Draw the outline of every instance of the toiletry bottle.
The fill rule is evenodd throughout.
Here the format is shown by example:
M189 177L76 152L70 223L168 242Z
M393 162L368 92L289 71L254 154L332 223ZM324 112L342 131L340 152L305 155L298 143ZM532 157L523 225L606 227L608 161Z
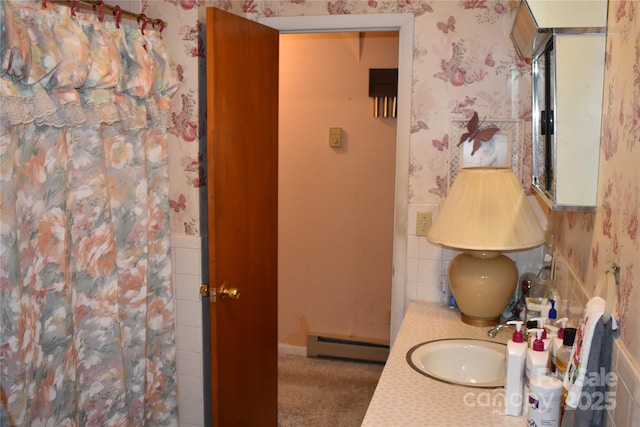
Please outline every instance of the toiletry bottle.
M559 329L558 334L558 338L562 339L563 338L563 334L567 324L568 320L568 318L564 317L556 320L556 327L557 325Z
M556 323L558 330L556 336L552 337L551 349L550 372L553 373L556 371L556 360L558 351L563 345L563 341L566 324L568 320L567 318L560 318L562 319L557 319Z
M563 345L558 351L556 355L556 369L555 376L561 380L563 380L566 372L570 356L575 339L577 328L565 328L564 331Z
M507 342L506 366L505 387L505 414L511 416L518 416L522 415L523 404L524 400L524 377L525 361L527 349L527 344L524 340L524 336L521 330L523 321L508 321L507 324L514 324L516 329L511 339Z
M542 340L543 329L535 329L536 337L531 347L527 350L525 369L525 396L529 396L529 385L531 378L548 375L549 363L549 351L544 349L544 343ZM527 406L525 401L525 408Z
M545 328L548 318L544 317L531 318L531 320L535 320L537 323L537 329L543 330L541 336L544 346L544 350L550 350L551 343L551 339L548 335L546 328ZM535 334L531 339L535 341ZM533 341L530 343L532 347Z
M562 382L556 378L549 376L538 376L532 378L530 382L530 389L527 398L527 426L559 427L561 416Z
M556 300L554 299L550 299L551 307L548 314L549 323L554 324L556 320L557 316L557 311L555 308Z
M526 379L536 376L548 375L549 361L549 351L544 349L544 344L542 337L544 330L542 329L536 329L536 338L533 343L531 349L528 349L526 361Z
M577 330L576 328L566 328L564 332L563 347L558 352L556 359L556 371L554 374L557 379L563 382L565 377L574 343ZM564 413L565 402L569 391L563 386L561 400L561 420Z
M540 316L548 317L548 314L551 308L551 304L547 298L539 298L527 297L526 300L526 316L525 318L527 321Z

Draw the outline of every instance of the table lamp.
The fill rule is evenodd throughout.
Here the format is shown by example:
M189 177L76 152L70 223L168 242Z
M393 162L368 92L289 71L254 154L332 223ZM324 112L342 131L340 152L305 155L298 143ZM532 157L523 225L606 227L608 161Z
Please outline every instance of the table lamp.
M529 203L517 178L511 168L493 167L475 167L460 169L427 236L429 242L464 251L450 262L448 273L451 291L461 312L461 321L476 326L494 326L513 295L518 279L518 271L514 261L500 252L515 251L536 247L544 242L544 234L533 209Z

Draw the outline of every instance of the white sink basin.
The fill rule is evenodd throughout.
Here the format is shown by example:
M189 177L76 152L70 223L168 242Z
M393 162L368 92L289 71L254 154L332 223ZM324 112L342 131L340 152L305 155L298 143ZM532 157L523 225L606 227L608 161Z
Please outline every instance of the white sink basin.
M505 357L506 345L490 341L474 339L461 339L455 338L430 341L419 344L410 349L407 354L407 362L417 371L429 377L442 381L471 387L494 388L504 386L505 370Z

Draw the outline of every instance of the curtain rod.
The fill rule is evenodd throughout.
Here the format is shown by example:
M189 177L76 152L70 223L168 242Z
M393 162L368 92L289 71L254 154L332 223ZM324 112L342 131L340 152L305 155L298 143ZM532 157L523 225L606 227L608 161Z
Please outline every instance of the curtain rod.
M168 23L160 19L149 18L143 13L136 13L120 8L120 6L114 6L106 4L103 0L42 0L43 7L46 7L46 3L48 2L59 4L70 4L69 6L72 10L72 15L74 14L78 3L91 6L101 20L104 16L104 8L112 11L117 26L119 26L122 16L124 16L136 19L142 26L141 28L144 32L144 26L148 23L155 27L157 24L160 28L161 33L163 29L168 27Z

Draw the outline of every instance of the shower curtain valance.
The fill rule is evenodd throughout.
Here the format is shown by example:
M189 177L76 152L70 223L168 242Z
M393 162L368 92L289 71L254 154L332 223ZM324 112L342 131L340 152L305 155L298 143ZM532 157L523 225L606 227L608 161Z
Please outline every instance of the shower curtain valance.
M116 27L115 22L100 22L96 14L75 12L73 17L70 8L34 0L8 0L0 2L0 94L2 101L0 121L14 125L32 123L57 127L120 122L128 130L151 127L166 127L170 109L170 100L180 83L176 69L169 59L158 30L148 29L144 31L126 26Z

